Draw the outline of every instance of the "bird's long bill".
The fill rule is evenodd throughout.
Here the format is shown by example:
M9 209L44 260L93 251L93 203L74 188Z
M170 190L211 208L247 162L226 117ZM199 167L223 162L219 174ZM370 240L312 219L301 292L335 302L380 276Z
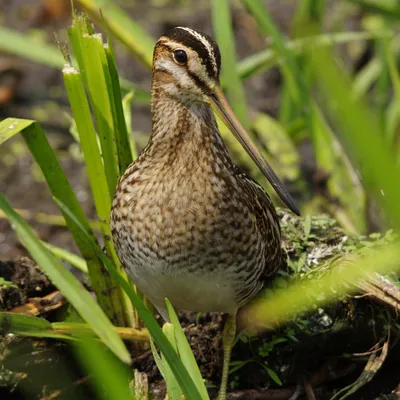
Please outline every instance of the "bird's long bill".
M291 211L292 211L299 216L299 211L290 195L284 186L261 153L252 141L248 134L236 117L220 87L218 85L211 96L212 101L215 107L216 112L229 128L234 135L260 169L267 178L277 193Z

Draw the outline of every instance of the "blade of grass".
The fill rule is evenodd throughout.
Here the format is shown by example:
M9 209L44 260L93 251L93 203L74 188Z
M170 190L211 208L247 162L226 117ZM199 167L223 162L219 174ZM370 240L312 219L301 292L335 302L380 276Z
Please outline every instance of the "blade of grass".
M292 40L285 43L285 47L290 50L297 56L307 53L311 50L316 51L318 47L332 47L336 45L349 43L355 41L371 40L377 38L391 36L392 32L385 30L372 32L347 32L325 33ZM271 49L267 49L249 56L237 63L237 71L241 79L246 79L259 73L264 72L282 62L282 59L278 53Z
M127 125L125 119L122 101L120 84L117 69L114 52L110 42L105 48L105 52L107 59L108 66L110 74L113 99L112 105L113 103L115 106L115 111L112 116L115 116L114 122L116 143L117 146L119 169L121 175L133 161L128 133Z
M91 188L102 233L107 251L112 258L115 265L119 265L119 261L114 251L109 223L109 215L111 204L106 177L97 142L96 134L94 128L89 107L80 75L73 67L66 65L63 71L64 81L79 135L80 141L86 164ZM92 281L100 279L99 274L104 277L102 279L104 281L101 286L108 289L106 296L112 299L113 308L118 319L117 324L124 325L130 323L129 311L125 309L123 297L119 288L109 282L107 277L103 276L101 269L97 271L93 271L89 268L90 276Z
M17 213L21 215L25 220L31 221L35 221L39 223L44 224L63 227L67 226L65 219L62 215L49 214L40 212L35 212L25 209L15 209ZM88 220L90 228L94 231L99 231L99 226L98 221ZM0 218L6 218L4 213L0 212Z
M182 328L180 324L177 316L171 304L168 299L165 299L169 316L173 327L173 333L175 337L177 350L182 361L187 370L192 378L202 397L202 399L209 399L208 393L195 358Z
M224 87L225 91L235 113L245 128L249 128L249 121L247 113L246 99L245 92L236 68L236 54L230 7L230 2L227 0L215 0L211 2L212 19L215 36L220 48L222 60L222 65L227 66L222 68L221 79L221 83Z
M108 73L107 62L103 46L101 34L95 34L93 35L84 35L82 39L83 66L80 66L80 70L85 70L85 74L87 81L87 88L96 123L97 132L100 140L104 168L108 184L108 191L102 194L104 195L108 192L111 200L113 196L118 180L119 174L117 152L114 133L115 127L112 112L111 100L109 94L112 90L109 86L110 77Z
M399 271L399 242L381 249L368 257L354 257L346 256L334 262L329 271L317 279L303 280L297 281L282 289L278 289L268 293L268 297L256 302L246 310L246 315L251 315L251 319L247 319L246 323L258 328L263 327L270 329L308 311L313 310L317 307L322 307L331 302L336 301L345 294L353 293L358 290L356 283L375 273L386 273Z
M361 97L366 94L376 80L383 68L382 62L383 61L376 57L370 60L358 73L355 77L352 83L352 91L356 97Z
M92 245L96 253L102 261L107 270L113 278L126 293L148 329L152 337L167 361L185 395L189 399L198 400L202 399L199 392L184 365L163 333L157 322L152 314L144 304L128 281L116 270L114 266L103 253L100 248L87 231L66 207L57 199L55 199L58 205L63 208L66 213L74 220L77 226L85 237L88 242Z
M400 116L400 76L394 55L393 50L393 40L386 40L383 47L388 68L393 86L394 92L394 100L397 106L397 116ZM389 143L394 143L394 133L389 139Z
M0 312L0 335L15 334L15 335L31 337L49 338L61 340L68 340L72 339L70 336L54 331L50 322L42 318L15 313Z
M131 152L133 159L136 159L138 156L135 140L133 139L132 130L132 124L131 122L132 120L131 103L134 96L134 92L132 91L126 94L122 100L123 110L127 128L128 132L129 145L131 150Z
M71 272L66 269L60 262L38 239L35 235L32 229L12 208L1 193L0 196L0 208L6 213L13 228L16 232L20 240L36 262L42 269L53 283L63 294L84 320L91 326L94 331L103 341L123 362L130 363L130 356L121 339L115 331L110 321L106 316L98 304L91 295L75 277ZM70 210L68 215L73 218L74 222L79 221Z
M97 393L98 398L108 400L112 399L125 400L132 400L132 395L129 388L129 382L133 379L132 374L127 368L127 366L123 364L104 348L102 344L97 342L87 334L81 333L79 341L75 342L75 351L78 357L79 362L91 377L91 383Z
M53 195L63 199L65 203L84 227L90 231L90 227L84 212L79 203L55 155L53 150L47 140L46 136L38 124L34 121L9 118L0 123L0 138L10 137L10 133L21 133L22 136L39 166ZM110 319L119 325L124 325L124 320L118 305L119 304L118 297L114 297L117 289L114 284L107 279L103 274L102 265L92 248L82 241L81 233L70 220L67 215L63 214L67 224L82 255L86 261L90 272L91 281L99 303Z
M81 323L61 322L53 322L52 327L53 331L67 335L70 337L77 338L79 335L79 333L87 333L93 336L93 329L89 325ZM149 342L149 336L147 330L144 329L140 330L128 327L115 327L114 325L114 329L123 340L128 340L134 342Z
M348 2L353 3L358 5L365 11L373 13L379 14L385 17L385 18L399 20L400 18L400 8L398 7L389 7L383 4L379 4L375 2L374 3L369 1L361 0L347 0Z
M51 323L48 321L42 318L15 313L0 312L0 320L1 334L5 335L9 333L13 333L17 334L19 331L23 332L47 330L51 329Z
M88 272L87 264L84 259L80 257L75 254L68 251L59 247L52 245L48 243L42 242L44 246L52 252L59 260L63 260L66 261L76 268L85 273L89 273Z
M42 318L18 313L4 312L0 312L0 334L5 335L10 333L22 336L42 337L66 340L79 340L79 334L84 333L94 335L95 333L91 327L87 324L81 323L74 323L58 322L52 323ZM149 336L146 330L138 330L130 328L120 327L112 327L123 340L134 342L149 342Z
M163 376L167 385L167 390L169 398L173 399L177 399L181 398L182 394L182 390L179 385L168 363L162 359L161 359L163 374ZM167 338L176 352L178 353L177 345L174 331L174 327L171 323L167 322L163 325L162 331Z
M156 41L142 28L129 17L122 9L117 6L115 2L107 0L78 0L81 5L98 21L103 21L99 12L100 8L105 17L103 20L106 24L108 30L130 50L147 68L151 69L153 49Z
M40 64L43 64L50 67L58 68L62 67L64 60L62 55L57 47L44 43L40 43L27 33L18 32L0 25L0 37L2 38L0 41L0 50L6 52L16 55Z

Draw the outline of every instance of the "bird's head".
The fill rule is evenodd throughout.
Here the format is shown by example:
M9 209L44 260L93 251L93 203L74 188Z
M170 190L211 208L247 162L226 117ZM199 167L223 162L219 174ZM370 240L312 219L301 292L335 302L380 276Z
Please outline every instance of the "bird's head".
M155 47L153 61L153 85L157 85L162 86L163 90L169 95L178 99L184 103L191 104L198 102L209 102L209 98L218 84L221 65L221 58L218 46L209 36L189 28L183 27L176 27L171 30L160 38Z

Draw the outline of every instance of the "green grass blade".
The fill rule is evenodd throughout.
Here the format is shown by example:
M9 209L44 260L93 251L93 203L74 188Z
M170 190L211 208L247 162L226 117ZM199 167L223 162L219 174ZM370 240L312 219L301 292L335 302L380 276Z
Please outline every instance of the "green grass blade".
M108 0L78 0L81 5L98 21L102 21L99 11L100 9L104 17L103 22L104 21L109 32L111 33L129 49L147 68L151 69L153 50L156 41L142 28L129 17L122 9L117 6L115 2Z
M395 102L397 106L397 116L400 116L400 76L394 55L392 50L393 46L393 40L391 41L386 41L384 44L384 48L385 56L394 90L394 94ZM388 142L393 144L393 139ZM393 133L392 138L395 137Z
M291 51L286 46L283 38L273 22L271 17L264 7L261 1L257 0L242 0L242 2L250 13L255 19L262 34L266 36L269 35L273 40L272 46L281 57L282 61L281 68L290 88L292 97L299 107L303 115L304 114L308 124L310 133L313 133L313 124L311 112L311 102L306 83L302 74L298 67Z
M163 361L155 346L155 344L150 335L150 344L154 360L158 369L160 373L164 379L165 381L165 377L164 366Z
M177 349L180 357L184 365L192 378L202 397L202 399L209 399L208 393L195 358L182 328L180 324L177 316L171 304L167 298L166 303L170 319L173 326L173 330L176 342Z
M30 120L13 118L8 118L0 122L0 145L17 134L24 131L27 128L34 124L34 121Z
M73 338L54 331L50 322L42 318L15 313L4 312L0 312L0 335L13 334L21 336L48 338L63 340L69 340Z
M82 149L84 155L93 196L103 235L110 234L109 229L109 213L111 206L111 201L104 169L98 145L89 107L79 72L73 67L66 65L63 71L65 85L72 110L73 117L76 123Z
M392 32L385 30L372 32L343 32L320 34L292 40L285 43L285 47L293 52L297 56L308 53L311 50L315 51L320 47L332 47L336 45L350 43L350 42L368 40L390 36ZM246 79L259 73L264 72L282 62L280 55L271 49L267 49L249 56L237 63L237 71L241 79Z
M372 86L377 79L381 72L383 68L383 64L381 59L375 57L370 60L358 73L355 77L352 83L352 91L354 95L360 98L365 95Z
M108 400L112 399L117 400L132 400L133 398L129 388L129 383L133 378L126 365L124 365L117 359L100 343L87 334L81 334L79 338L81 340L75 342L75 349L78 359L83 367L91 377L91 383L97 393L98 398Z
M76 268L85 273L88 273L88 270L86 261L82 258L73 253L59 247L52 245L48 243L42 242L46 248L48 248L59 260L63 260L66 261Z
M130 356L121 339L115 331L110 321L106 316L98 304L91 295L75 277L72 273L65 268L60 262L38 239L35 235L32 229L11 207L2 194L0 194L0 208L6 213L11 224L23 244L36 262L42 269L53 283L63 294L84 320L91 326L94 331L103 341L123 362L130 363ZM74 221L79 221L71 211L69 215L73 217Z
M235 113L245 128L249 128L249 121L247 113L246 98L244 89L238 73L236 69L236 54L230 7L230 2L227 0L213 0L211 4L213 26L216 40L218 43L221 53L222 62L221 83Z
M74 220L77 226L85 237L88 242L92 245L98 256L102 261L107 270L113 278L126 293L148 329L150 334L159 348L161 352L167 361L187 399L196 400L202 400L198 390L185 367L170 343L163 333L157 322L152 314L144 304L135 291L130 283L117 271L115 267L108 259L101 250L97 243L93 239L87 231L73 215L59 200L55 199L58 205L63 208L66 213Z
M0 50L6 52L19 56L34 62L56 68L61 68L64 63L64 58L57 47L44 43L40 43L28 34L27 33L23 34L0 25Z
M296 316L319 307L323 307L331 302L337 301L342 295L353 293L358 290L357 283L376 273L382 274L395 272L399 271L399 243L397 242L368 255L367 257L347 256L334 262L330 267L330 271L321 277L297 281L284 289L278 289L268 293L268 297L249 307L246 314L252 316L250 323L259 328L263 326L270 329L287 321L291 321Z
M122 104L123 108L124 118L126 122L126 126L128 131L127 133L129 141L130 151L133 158L134 159L138 158L138 154L135 141L132 134L132 117L131 104L132 100L136 94L132 91L126 94L122 100Z
M166 382L168 395L170 399L180 399L182 395L182 390L179 385L168 363L162 359L162 364L163 376ZM173 325L167 321L163 326L162 330L164 334L167 338L176 352L178 352L177 346L174 329L174 325Z
M1 334L14 333L16 334L20 331L24 332L35 331L48 330L52 328L52 326L50 322L42 318L15 313L0 312L0 326L2 331Z
M374 2L362 0L347 0L347 1L358 5L365 11L381 15L388 19L400 20L400 7L392 7L382 4L378 4L378 2Z
M112 258L115 265L119 265L119 261L115 253L111 238L111 234L109 222L109 216L111 205L111 199L109 195L108 185L97 142L96 134L93 124L89 107L80 75L73 67L67 65L63 71L64 81L79 135L82 149L84 155L91 188L102 233L107 251ZM115 314L113 319L117 318L116 324L122 326L128 323L129 319L125 309L123 297L119 288L109 281L109 278L102 275L101 269L97 269L93 271L89 268L90 276L94 285L99 280L99 287L105 289L106 287L106 297L111 299Z
M110 74L113 99L113 103L115 108L115 113L113 113L114 119L115 134L117 149L120 174L122 174L133 161L127 126L125 119L122 101L120 84L117 69L115 58L111 44L105 46L105 52L107 59L108 66Z
M87 88L96 123L97 132L100 140L104 168L108 184L108 192L111 200L117 184L119 174L117 152L114 133L114 122L112 112L111 100L109 94L112 90L109 86L110 76L109 78L107 60L104 51L101 34L95 34L93 35L84 35L82 39L83 67L87 81Z

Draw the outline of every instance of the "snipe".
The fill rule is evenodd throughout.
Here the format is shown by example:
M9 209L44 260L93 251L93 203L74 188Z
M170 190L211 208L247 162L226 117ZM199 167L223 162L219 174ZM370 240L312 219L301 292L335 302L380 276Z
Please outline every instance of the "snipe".
M269 197L259 185L236 167L222 142L211 105L225 122L268 179L283 200L293 212L299 213L290 196L251 140L233 113L219 86L221 59L217 44L208 36L189 28L177 27L159 39L154 49L152 89L152 133L147 145L135 162L131 164L119 181L111 212L112 233L117 253L127 273L158 310L164 319L168 320L164 298L168 298L176 308L194 311L217 311L229 314L223 333L224 360L222 381L219 398L226 399L227 376L231 350L236 330L235 322L237 310L260 291L265 280L274 274L281 262L280 227L274 207Z

